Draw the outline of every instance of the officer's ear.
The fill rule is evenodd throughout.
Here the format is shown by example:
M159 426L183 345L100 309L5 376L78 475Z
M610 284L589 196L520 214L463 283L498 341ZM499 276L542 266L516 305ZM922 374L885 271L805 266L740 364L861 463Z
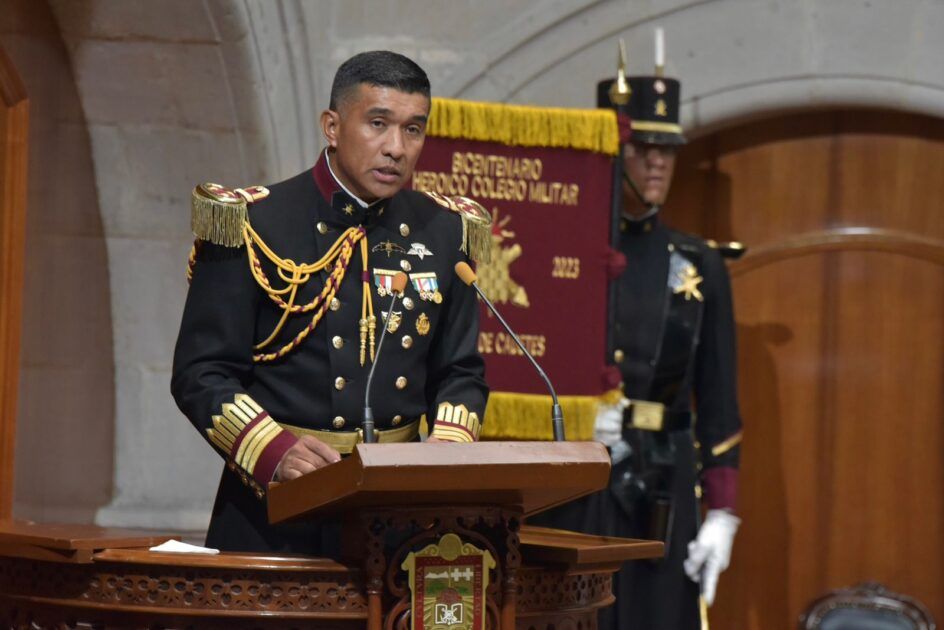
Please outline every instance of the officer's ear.
M333 149L337 149L338 140L337 140L340 121L339 113L333 110L327 109L321 113L320 122L323 134L329 147Z

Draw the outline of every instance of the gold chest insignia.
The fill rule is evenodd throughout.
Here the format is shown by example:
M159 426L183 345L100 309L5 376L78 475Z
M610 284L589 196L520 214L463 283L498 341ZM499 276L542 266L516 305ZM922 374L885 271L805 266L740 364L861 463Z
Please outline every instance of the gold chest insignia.
M670 257L670 262L669 285L674 294L684 294L686 302L693 298L700 302L704 302L704 297L698 287L703 281L703 277L699 275L695 266L689 261L677 252L673 251Z
M430 323L429 319L425 313L420 313L420 314L416 322L416 330L419 335L424 336L428 334L430 329Z
M389 313L386 311L381 311L386 325L387 331L392 334L396 332L402 320L402 311L394 311Z

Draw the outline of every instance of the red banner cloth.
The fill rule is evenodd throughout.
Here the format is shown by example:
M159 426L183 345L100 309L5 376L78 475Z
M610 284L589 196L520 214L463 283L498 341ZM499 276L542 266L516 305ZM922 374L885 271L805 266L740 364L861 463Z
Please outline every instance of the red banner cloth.
M510 146L489 142L428 136L412 182L413 189L470 197L484 206L493 214L491 263L477 265L479 284L547 373L559 395L598 396L615 386L606 376L606 322L612 182L612 157L603 154L573 149ZM547 389L495 317L481 304L479 347L486 361L486 375L493 391L544 394Z

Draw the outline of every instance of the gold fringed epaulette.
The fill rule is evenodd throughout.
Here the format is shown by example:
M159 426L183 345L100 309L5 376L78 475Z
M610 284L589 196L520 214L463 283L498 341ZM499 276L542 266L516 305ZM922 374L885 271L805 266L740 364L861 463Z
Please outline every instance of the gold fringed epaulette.
M192 215L191 226L194 235L197 239L228 247L241 247L244 242L243 231L248 218L248 205L268 196L269 190L262 186L254 186L245 188L229 189L214 183L203 183L194 188L192 195Z
M490 262L492 217L489 212L479 203L469 198L460 196L448 197L432 191L423 192L441 206L458 214L462 221L462 241L460 249L476 262L486 263Z
M718 242L712 239L706 240L706 244L713 249L718 250L722 257L734 260L741 258L746 253L747 248L743 243L736 241L722 242Z

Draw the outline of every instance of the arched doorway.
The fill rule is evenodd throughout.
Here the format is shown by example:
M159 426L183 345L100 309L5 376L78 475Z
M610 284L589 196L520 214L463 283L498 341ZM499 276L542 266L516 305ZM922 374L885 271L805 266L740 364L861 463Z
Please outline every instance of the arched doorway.
M712 238L742 240L751 248L746 258L731 264L739 336L740 396L745 427L740 508L744 520L730 569L722 579L711 622L720 628L792 628L800 611L815 597L831 589L873 579L924 601L938 619L944 618L944 566L938 561L944 554L944 366L944 120L873 109L789 114L728 128L693 142L680 155L676 182L665 213L671 225Z
M26 193L28 154L28 124L29 104L24 86L11 61L0 45L0 518L9 517L12 509L16 408L19 366L20 328L22 304Z

